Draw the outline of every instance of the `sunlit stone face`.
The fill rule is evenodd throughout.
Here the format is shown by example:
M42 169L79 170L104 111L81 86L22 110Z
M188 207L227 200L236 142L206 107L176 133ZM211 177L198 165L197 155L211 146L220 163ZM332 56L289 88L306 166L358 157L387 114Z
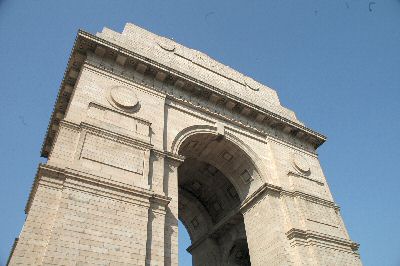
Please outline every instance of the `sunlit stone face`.
M134 91L128 88L121 86L117 86L110 89L110 95L112 102L120 108L129 110L134 108L138 103L138 99Z

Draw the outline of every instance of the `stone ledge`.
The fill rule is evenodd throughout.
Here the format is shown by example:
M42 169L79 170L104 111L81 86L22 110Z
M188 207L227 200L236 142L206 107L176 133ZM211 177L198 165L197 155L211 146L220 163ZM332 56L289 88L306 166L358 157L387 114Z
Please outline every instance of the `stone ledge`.
M308 176L310 175L301 174L303 173L298 173L294 171L290 170L287 175L290 176L292 176L305 179L316 183L321 186L324 186L324 183L317 179L313 177Z
M250 204L257 200L264 194L268 192L276 194L279 196L280 195L282 191L282 187L266 183L265 183L259 187L253 194L247 197L243 202L240 207L240 210L242 213L247 211L250 207L251 208Z
M233 102L234 105L241 106L243 116L251 110L253 113L258 114L256 120L260 122L265 121L269 124L293 135L295 137L302 138L308 141L316 148L322 144L326 139L326 137L306 127L297 121L292 120L283 116L276 112L267 109L244 99L239 96L231 94L217 87L211 86L173 69L141 55L120 46L116 44L83 31L79 31L73 47L60 89L57 98L46 134L41 153L42 157L47 157L57 131L57 127L59 122L63 117L71 97L73 89L78 78L81 68L85 61L87 51L91 50L95 51L103 49L105 53L108 48L113 55L118 54L117 59L123 56L141 64L148 70L147 64L157 72L156 75L160 71L170 76L159 82L165 82L165 80L178 78L177 83L181 78L185 82L193 83L197 89L207 91L208 94L213 94L228 99L228 103Z
M321 233L315 231L298 229L296 228L291 228L286 234L287 238L296 242L295 244L322 244L325 246L329 246L338 248L342 247L342 249L346 250L351 249L355 253L357 253L359 246L359 244L347 239L337 237Z
M296 191L283 190L282 191L281 195L293 197L299 197L308 201L323 205L327 207L329 207L333 208L338 211L340 211L340 208L335 202L319 197L300 191L294 190Z
M265 183L259 187L256 191L245 199L240 207L240 210L242 213L247 211L251 206L253 202L259 200L260 197L266 193L274 194L279 197L284 196L295 197L299 197L311 202L319 204L335 209L336 211L340 211L340 207L332 201L315 196L298 190L292 191L286 190L281 187L271 184Z
M167 206L171 200L171 198L164 195L158 194L151 190L147 190L136 186L123 185L119 183L93 175L70 168L59 168L59 167L47 164L40 164L25 209L25 213L28 214L33 198L40 183L44 181L43 186L44 185L50 186L52 183L54 187L59 189L68 188L76 189L96 194L103 194L108 197L132 203L136 202L140 203L136 200L142 201L147 206L149 206L150 202L155 202L163 206ZM134 201L128 201L127 199L130 199ZM46 177L45 181L43 177ZM57 180L59 182L53 182Z

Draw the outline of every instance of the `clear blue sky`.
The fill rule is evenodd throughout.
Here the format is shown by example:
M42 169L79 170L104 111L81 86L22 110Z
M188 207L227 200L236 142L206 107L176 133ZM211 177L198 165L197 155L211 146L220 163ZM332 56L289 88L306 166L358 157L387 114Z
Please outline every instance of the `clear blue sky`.
M79 28L95 33L105 26L120 32L126 22L132 22L151 31L171 38L187 46L197 49L277 90L283 105L295 110L299 118L312 128L327 135L329 140L319 149L320 159L335 199L342 208L342 214L352 239L361 244L361 256L365 265L400 265L400 186L399 163L400 103L400 0L368 1L364 0L326 1L309 0L297 1L280 0L258 1L108 1L0 0L0 153L0 266L6 260L14 238L18 236L25 218L23 211L40 158L39 153L56 96L76 33ZM184 255L189 240L186 235L180 238L180 255ZM190 257L181 256L181 265L190 265Z

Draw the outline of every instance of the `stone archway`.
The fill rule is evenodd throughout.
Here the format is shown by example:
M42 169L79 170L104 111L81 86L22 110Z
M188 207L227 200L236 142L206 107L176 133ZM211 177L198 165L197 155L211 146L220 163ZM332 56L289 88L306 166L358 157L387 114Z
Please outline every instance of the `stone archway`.
M220 135L198 133L187 138L180 147L179 154L186 158L178 170L179 202L179 218L185 226L190 236L192 244L188 249L192 256L194 265L250 265L250 260L245 227L243 217L239 208L249 192L251 182L255 179L261 179L252 164L250 158L238 147Z
M340 214L340 209L334 202L318 159L317 149L327 139L299 121L294 112L282 106L275 91L201 53L149 32L132 24L127 24L122 33L106 29L95 35L79 30L56 102L41 153L48 161L39 166L25 210L27 217L23 228L12 249L9 265L164 265L178 265L178 219L182 220L189 232L192 242L190 249L195 265L352 265L361 265L357 244L351 241Z

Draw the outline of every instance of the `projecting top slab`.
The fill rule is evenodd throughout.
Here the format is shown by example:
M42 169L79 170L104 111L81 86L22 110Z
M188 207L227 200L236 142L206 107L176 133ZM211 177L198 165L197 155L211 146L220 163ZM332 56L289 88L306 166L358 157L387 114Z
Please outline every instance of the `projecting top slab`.
M326 140L325 136L308 128L296 118L295 113L280 104L276 91L246 76L198 51L179 44L172 40L152 33L132 24L127 23L122 33L105 28L95 36L89 33L79 30L60 89L43 145L41 155L46 158L50 152L57 133L59 124L62 120L67 109L80 69L87 61L88 54L94 54L99 57L113 56L114 63L123 66L135 64L135 71L144 74L154 75L155 79L162 82L166 80L174 81L174 87L181 89L185 86L190 91L202 91L208 93L210 102L216 104L220 98L225 103L225 107L230 110L236 108L236 112L244 116L252 116L253 122L262 123L282 131L287 138L295 137L302 142L306 142L316 149ZM119 90L113 96L113 103L118 104L128 109L135 108L136 99L124 99L123 91Z
M220 89L228 94L233 95L277 114L299 124L303 125L296 117L294 112L280 105L276 91L229 67L220 63L203 53L193 49L188 48L172 40L152 33L133 24L127 23L122 33L116 32L105 27L102 32L95 35L99 37L133 52L144 56L177 71L194 78L213 87Z

